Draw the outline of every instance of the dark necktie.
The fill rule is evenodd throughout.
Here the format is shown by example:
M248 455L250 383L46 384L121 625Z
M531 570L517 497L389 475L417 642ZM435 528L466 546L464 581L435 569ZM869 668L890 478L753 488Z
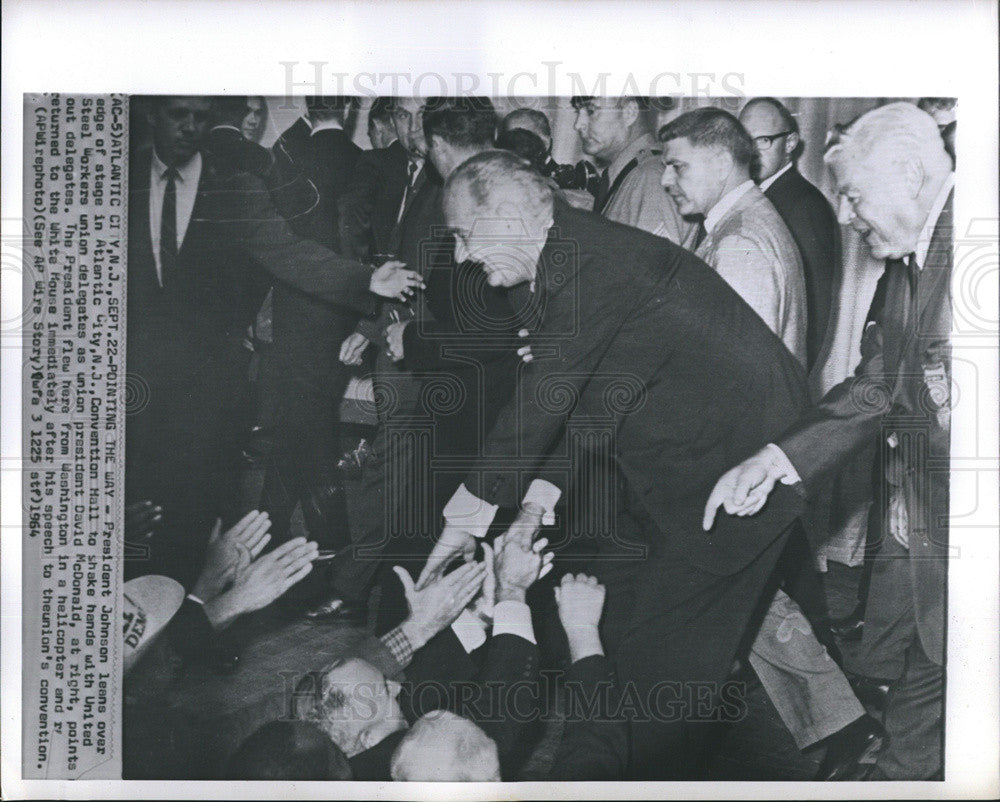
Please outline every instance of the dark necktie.
M693 250L697 250L705 238L707 232L705 227L704 220L698 222L697 230L694 242L694 246Z
M404 193L397 219L397 222L401 221L405 213L408 201L410 200L416 175L419 168L416 164L411 161L408 166L408 179L406 187L404 189Z
M160 234L160 252L161 286L165 288L175 278L178 252L177 245L176 180L179 174L175 168L171 167L166 170L163 175L167 180L163 201Z
M603 209L606 202L610 188L608 169L606 168L601 173L595 189L595 193L594 211L600 213Z

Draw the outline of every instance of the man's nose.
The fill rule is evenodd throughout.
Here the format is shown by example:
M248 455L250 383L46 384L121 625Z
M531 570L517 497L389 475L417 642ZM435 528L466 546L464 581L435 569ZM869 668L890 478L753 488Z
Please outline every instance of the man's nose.
M674 182L674 171L672 167L666 166L661 177L661 185L665 188L672 186Z
M576 119L573 126L575 131L582 135L585 131L587 123L583 115L579 114Z

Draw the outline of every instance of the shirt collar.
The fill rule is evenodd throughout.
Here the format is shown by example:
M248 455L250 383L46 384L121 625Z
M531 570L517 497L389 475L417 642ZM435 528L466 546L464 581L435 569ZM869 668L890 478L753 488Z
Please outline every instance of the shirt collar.
M743 195L756 186L752 180L747 180L732 190L725 194L705 216L704 225L706 232L711 232L719 222L736 204Z
M936 225L954 185L955 178L954 173L950 172L947 177L929 211L927 219L919 235L914 253L914 259L918 267L922 270Z
M314 122L307 115L303 115L303 118L311 130L311 135L323 130L343 130L342 124L338 121L334 119L327 119Z
M176 167L178 175L176 180L182 183L196 182L200 175L201 170L202 158L200 152L196 152L193 157L184 164ZM154 148L152 155L152 159L151 166L154 178L158 181L164 181L164 173L169 169L157 155Z
M793 167L793 162L789 161L785 166L768 178L760 182L759 186L761 191L765 191L779 179L779 178Z
M228 130L232 130L242 134L240 129L234 125L228 124L220 124L212 127L212 131L221 129Z
M608 181L613 184L618 175L631 160L636 157L639 152L643 150L649 150L653 148L654 141L650 133L645 133L640 136L628 144L624 149L611 163L608 167Z

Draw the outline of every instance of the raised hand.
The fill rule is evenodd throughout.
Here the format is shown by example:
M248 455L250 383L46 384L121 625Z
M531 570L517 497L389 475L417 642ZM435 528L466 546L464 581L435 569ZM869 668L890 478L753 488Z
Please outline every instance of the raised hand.
M605 588L593 577L580 573L574 577L571 573L563 576L561 584L554 589L559 616L569 642L571 658L573 662L593 654L603 654L598 627L605 599Z
M206 615L216 628L225 627L240 615L260 609L273 602L308 574L312 568L312 562L318 554L318 545L299 536L283 544L274 550L237 571L231 588L205 605Z
M339 354L339 358L341 362L347 365L360 365L364 352L370 343L367 337L359 332L355 332L350 335L342 342Z
M267 514L254 509L223 534L221 531L221 519L217 519L210 536L204 565L192 593L203 601L207 601L221 594L233 580L238 571L249 566L270 540L269 529L272 524Z
M405 269L405 264L397 261L388 261L373 271L369 287L371 292L380 296L405 302L411 297L416 288L424 289L424 284L419 272Z
M542 554L548 542L544 537L533 544L526 541L516 533L507 532L494 540L496 582L496 601L514 600L524 602L527 589L538 579L544 576L551 570L553 556L551 552Z
M442 576L449 564L457 557L461 555L467 563L474 558L476 539L474 535L457 524L446 523L438 540L435 544L422 571L417 584L418 590L426 587L429 583Z
M399 566L393 568L403 586L404 592L410 611L408 618L401 625L413 648L417 649L456 620L459 615L479 592L486 576L486 569L483 563L469 562L447 575L435 579L420 587L415 584L407 571Z

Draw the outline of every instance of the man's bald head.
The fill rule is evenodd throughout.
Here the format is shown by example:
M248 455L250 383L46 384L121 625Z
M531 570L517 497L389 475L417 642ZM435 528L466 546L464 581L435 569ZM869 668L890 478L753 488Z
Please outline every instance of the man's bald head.
M453 782L480 782L501 781L497 745L473 722L447 711L439 710L426 714L416 721L398 745L391 762L391 778L396 781Z
M550 152L552 145L552 136L550 124L547 116L539 110L530 108L518 108L506 115L501 125L501 132L503 133L518 129L526 130L538 136L545 143L546 152Z

